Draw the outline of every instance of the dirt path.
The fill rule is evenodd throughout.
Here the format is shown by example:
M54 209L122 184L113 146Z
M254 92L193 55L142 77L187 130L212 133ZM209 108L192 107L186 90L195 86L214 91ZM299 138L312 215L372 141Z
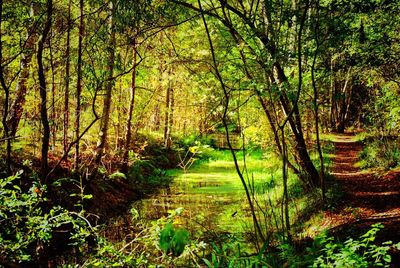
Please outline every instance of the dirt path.
M384 173L381 174L373 171L363 171L355 165L359 161L358 155L364 146L355 140L355 136L348 134L344 135L338 135L334 141L335 145L335 157L333 161L333 169L331 174L335 176L340 187L343 193L340 204L332 211L325 214L325 224L330 226L331 230L339 236L346 236L352 234L360 234L366 232L371 224L381 222L385 225L384 230L378 235L378 241L384 241L391 240L394 242L400 242L400 171Z
M335 143L336 153L332 175L334 175L340 183L343 188L344 194L344 205L357 210L352 212L360 219L374 218L375 219L381 218L383 219L396 217L400 217L400 178L395 176L397 174L391 173L380 176L374 172L368 171L362 171L355 165L359 160L358 155L362 149L362 144L355 141L353 136L349 135L339 136Z

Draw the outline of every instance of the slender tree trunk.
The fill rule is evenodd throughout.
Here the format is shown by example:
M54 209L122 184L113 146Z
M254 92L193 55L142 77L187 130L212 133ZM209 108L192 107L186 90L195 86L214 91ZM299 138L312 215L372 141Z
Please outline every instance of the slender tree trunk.
M159 105L162 101L162 97L160 97L162 89L162 79L164 72L164 64L162 56L160 54L160 61L158 71L158 80L159 88L157 89L158 93L157 96L157 100L158 104L155 106L154 115L154 128L152 128L156 131L159 131L161 127L162 115L162 113ZM160 36L160 42L164 41L163 40L163 33L161 33Z
M320 141L319 130L319 114L318 91L316 86L315 75L315 67L317 55L316 51L313 60L311 71L312 84L314 96L313 103L314 103L315 115L315 127L316 137L317 149L319 157L320 163L320 184L322 192L322 199L324 203L326 198L325 196L326 192L325 185L325 173L324 162L321 145Z
M129 150L131 146L132 119L135 101L136 81L136 72L137 62L136 64L137 52L136 41L134 38L133 43L133 57L132 64L133 64L131 80L130 102L129 108L127 124L127 128L125 140L125 144L123 158L123 171L127 173L128 166L129 154Z
M351 70L351 66L348 70L343 86L339 93L339 102L336 117L336 121L335 130L339 133L344 133L345 128L346 126L346 122L348 110L350 103L352 92L352 88L349 84L351 78L350 76Z
M117 98L118 104L116 108L117 112L117 121L115 125L115 151L117 151L121 148L122 144L121 145L121 140L120 135L121 137L121 129L122 113L123 107L121 107L121 104L124 103L123 100L124 96L123 95L122 83L120 83L118 89L118 100Z
M7 124L7 118L9 110L9 94L10 96L9 88L6 84L5 78L4 75L4 68L2 64L3 62L3 45L2 41L3 37L2 28L3 2L4 1L0 0L0 82L5 94L4 105L4 112L2 120L2 122L4 130L4 138L6 138L6 148L7 152L6 161L6 167L7 175L10 176L11 174L11 140L9 136L10 132L9 128Z
M164 135L164 147L169 149L171 145L171 137L170 137L172 125L173 125L174 95L174 90L173 90L171 77L172 71L172 67L170 62L170 66L168 66L168 85L166 93L166 102L165 100L166 106L165 116ZM171 57L171 51L170 49L169 54Z
M331 73L330 77L331 81L330 88L331 86L331 99L330 103L331 107L330 112L330 125L332 130L335 131L336 131L336 127L337 109L337 95L336 90L335 75L333 70L334 64L334 62L332 58L330 68Z
M84 14L84 0L79 0L80 16L79 28L78 47L78 51L77 74L77 80L76 99L75 122L75 138L77 139L80 135L80 123L81 103L82 81L82 47L84 31L84 20L83 22ZM75 145L75 149L74 166L75 170L79 170L79 164L80 160L79 157L80 153L79 151L80 147L80 143L79 138Z
M55 151L56 141L56 132L57 130L56 125L57 127L56 120L55 97L56 88L55 81L55 69L53 53L52 45L51 40L52 42L53 31L51 31L50 34L48 43L49 43L50 60L51 74L51 111L50 115L51 129L51 138L52 136L51 143L51 147L53 151Z
M37 43L38 35L34 27L33 27L27 31L27 39L23 48L23 52L20 59L20 74L19 74L16 86L16 97L11 105L9 113L7 117L7 124L10 131L10 136L15 136L17 131L20 120L22 116L25 102L25 98L27 91L27 81L29 77L30 71L30 65L34 51L36 41ZM33 18L36 9L32 3L30 13L30 17Z
M325 175L324 160L321 145L319 131L319 105L318 101L319 95L318 90L316 85L315 74L315 69L317 57L319 49L318 32L319 23L318 18L315 27L314 32L315 36L316 48L313 59L311 69L311 75L314 97L313 101L315 113L314 112L316 138L317 148L318 153L320 162L320 184L322 192L322 202L325 202L326 198L325 179ZM319 18L319 0L317 2L316 17Z
M43 53L44 47L46 40L51 28L53 7L53 3L52 0L47 0L47 9L46 16L47 16L43 31L38 43L37 58L38 70L38 74L40 90L40 96L41 100L40 111L41 119L43 127L42 148L41 151L41 175L44 183L46 183L45 178L46 180L48 169L48 155L50 136L50 129L47 112L47 96L46 81L43 64Z
M171 89L170 94L171 94L170 99L170 109L168 127L168 146L166 147L170 148L172 144L172 142L171 135L174 123L174 108L175 104L174 87L173 89L172 81L170 81L171 86L170 84Z
M257 90L257 97L259 102L262 107L264 112L267 117L269 123L274 136L274 141L280 155L284 154L283 153L281 144L279 136L278 130L276 127L276 122L270 112L266 103ZM300 172L288 159L287 163L288 167L296 174L300 174Z
M287 240L290 244L292 240L290 229L291 231L289 212L289 202L288 185L287 180L288 182L288 177L287 162L288 164L287 150L285 134L284 130L285 126L284 126L280 128L281 132L282 142L282 171L283 183L284 189L283 189L284 211L284 221L282 225L287 227L283 229L287 232L286 233Z
M111 107L111 102L113 83L113 75L115 55L115 51L116 41L114 19L115 5L114 1L111 0L109 10L109 35L110 33L107 50L108 51L107 68L107 76L105 86L105 95L103 105L103 110L98 143L97 144L95 160L96 165L95 170L93 174L96 175L98 166L100 165L104 150L106 146L110 115Z
M282 108L287 117L288 122L293 134L295 146L295 152L297 161L301 168L305 173L307 178L303 178L302 180L309 183L311 187L318 186L319 184L319 174L311 160L307 150L306 144L304 138L302 131L302 127L300 119L300 115L297 106L293 108L293 114L289 115L290 110L289 107L289 102L286 95L283 93L280 97ZM277 75L273 77L276 84L280 85L287 82L287 79L279 63L275 63L275 70Z
M64 124L63 131L63 147L64 153L65 153L68 147L68 141L69 119L69 95L70 73L70 43L71 21L71 0L69 0L68 4L67 33L66 47L65 58L66 62L65 73L65 77L64 84L65 82L64 99L64 107L63 120ZM80 71L78 68L78 76ZM78 42L81 41L80 39Z
M168 147L169 131L168 126L169 128L169 117L170 111L169 113L170 107L170 89L172 89L168 86L167 88L165 102L166 110L165 108L164 125L164 147L166 148Z

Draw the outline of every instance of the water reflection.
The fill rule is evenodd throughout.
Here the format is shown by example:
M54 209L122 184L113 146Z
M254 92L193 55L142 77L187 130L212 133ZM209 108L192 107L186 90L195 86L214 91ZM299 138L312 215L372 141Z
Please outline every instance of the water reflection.
M180 207L184 208L182 225L185 225L188 229L194 225L200 225L206 228L206 226L214 228L218 227L222 230L229 231L233 231L240 227L240 222L247 218L246 212L237 213L247 204L244 202L244 193L241 188L230 181L216 178L201 181L182 175L171 186L161 190L158 194L148 199L144 199L136 202L134 206L140 213L141 217L148 220L155 220L164 216L168 216L170 212Z

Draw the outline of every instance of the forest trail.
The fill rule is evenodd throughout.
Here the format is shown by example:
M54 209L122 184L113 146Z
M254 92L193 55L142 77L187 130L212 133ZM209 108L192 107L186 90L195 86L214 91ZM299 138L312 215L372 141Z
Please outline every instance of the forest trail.
M385 173L367 170L362 170L356 165L359 160L358 156L364 146L354 138L356 136L349 134L342 135L337 135L333 141L335 145L335 156L333 160L333 169L331 174L336 177L337 182L341 187L343 194L340 204L331 212L326 212L325 224L334 228L330 229L339 236L353 234L358 234L365 233L371 224L382 222L385 226L384 230L380 232L377 239L383 241L391 240L394 242L400 242L400 170Z

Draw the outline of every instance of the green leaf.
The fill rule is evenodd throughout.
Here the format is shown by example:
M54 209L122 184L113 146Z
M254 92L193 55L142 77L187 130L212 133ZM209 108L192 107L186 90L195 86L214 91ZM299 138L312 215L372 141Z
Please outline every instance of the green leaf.
M21 191L21 188L19 186L15 185L13 185L13 188L19 190L17 191Z
M159 245L160 243L160 248L166 253L170 250L172 238L174 234L174 230L173 225L172 223L167 223L163 230L162 230L160 234L160 238Z
M171 243L172 251L174 256L178 256L182 254L186 245L189 243L189 232L186 230L181 228L176 230L174 235L173 235Z
M204 258L203 259L204 263L208 266L206 267L213 267L212 263L208 260Z

